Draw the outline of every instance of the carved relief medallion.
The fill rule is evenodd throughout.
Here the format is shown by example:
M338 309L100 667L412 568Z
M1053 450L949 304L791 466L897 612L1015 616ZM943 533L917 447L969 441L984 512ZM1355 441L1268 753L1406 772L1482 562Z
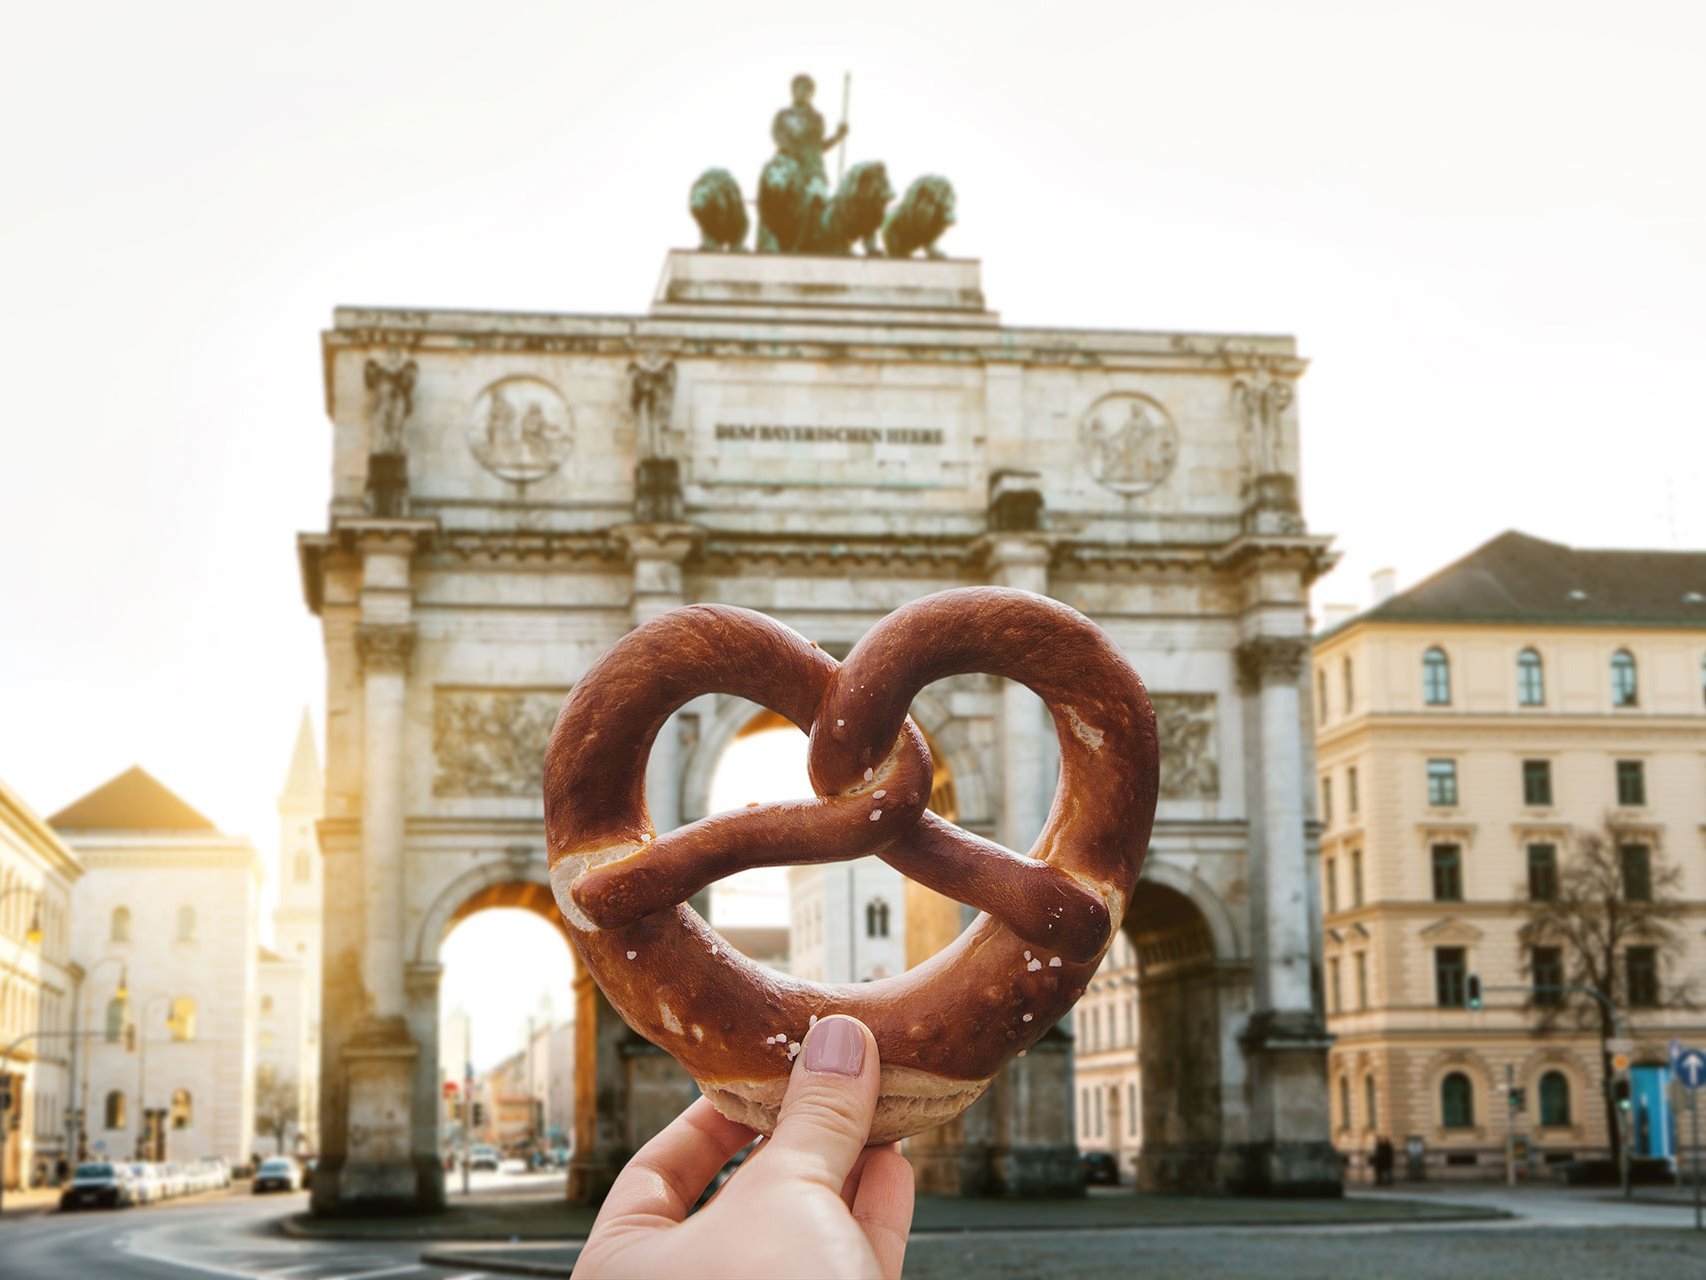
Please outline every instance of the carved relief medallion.
M432 791L439 796L538 796L542 788L543 762L548 737L566 691L519 690L436 690L434 698L433 739L436 770Z
M1085 461L1092 476L1100 484L1122 495L1133 496L1149 492L1168 478L1176 463L1179 445L1178 431L1164 408L1152 398L1136 393L1117 393L1100 398L1084 415L1081 431Z
M1211 799L1219 796L1218 763L1216 745L1216 697L1207 693L1152 694L1152 702L1156 713L1158 737L1161 749L1160 796L1165 799Z
M553 386L529 375L502 378L486 387L475 400L467 431L470 448L481 465L500 478L517 483L536 481L556 472L573 448L573 421L568 405Z

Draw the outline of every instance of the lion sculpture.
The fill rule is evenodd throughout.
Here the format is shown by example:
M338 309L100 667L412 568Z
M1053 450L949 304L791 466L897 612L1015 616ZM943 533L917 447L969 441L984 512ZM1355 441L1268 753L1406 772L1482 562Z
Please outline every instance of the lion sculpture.
M728 171L720 168L708 169L694 184L690 194L690 211L701 229L701 251L742 251L750 223L739 185Z
M883 248L889 257L904 258L921 249L928 258L940 258L944 256L934 243L955 222L955 196L951 185L944 177L926 174L911 184L902 200L889 214L882 227Z
M882 162L858 163L848 170L822 217L814 251L829 254L844 255L850 253L855 242L862 246L866 256L880 256L877 240L888 203L895 195Z

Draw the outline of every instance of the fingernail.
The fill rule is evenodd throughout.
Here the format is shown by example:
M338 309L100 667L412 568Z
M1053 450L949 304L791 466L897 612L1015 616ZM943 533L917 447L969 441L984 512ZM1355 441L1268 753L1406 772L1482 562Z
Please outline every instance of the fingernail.
M862 1070L866 1046L862 1029L853 1020L843 1017L832 1017L820 1021L809 1031L805 1046L806 1068L811 1071L858 1076Z

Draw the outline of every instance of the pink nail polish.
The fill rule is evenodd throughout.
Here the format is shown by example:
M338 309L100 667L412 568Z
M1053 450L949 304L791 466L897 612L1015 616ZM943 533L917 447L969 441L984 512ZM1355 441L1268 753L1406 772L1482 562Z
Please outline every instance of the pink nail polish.
M864 1034L856 1022L846 1017L832 1017L820 1021L809 1031L805 1045L806 1068L811 1071L856 1076L862 1071L866 1048Z

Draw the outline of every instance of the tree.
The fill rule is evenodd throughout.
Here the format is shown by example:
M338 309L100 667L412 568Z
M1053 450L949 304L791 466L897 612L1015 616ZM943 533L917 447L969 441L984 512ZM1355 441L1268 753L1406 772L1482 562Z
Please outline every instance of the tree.
M256 1133L275 1137L278 1153L283 1155L288 1134L299 1118L299 1089L294 1081L280 1079L268 1068L263 1066L258 1073L255 1102Z
M1612 1010L1691 1005L1691 985L1687 980L1665 984L1666 961L1682 948L1682 934L1677 922L1687 908L1680 894L1681 869L1664 858L1646 831L1624 827L1608 816L1600 828L1580 832L1572 839L1568 858L1552 877L1531 875L1526 918L1519 931L1523 970L1532 984L1527 1006L1538 1013L1541 1032L1551 1031L1566 1017L1583 1027L1598 1026L1603 1076L1609 1083L1613 1073L1608 1043L1618 1031ZM1614 1152L1622 1140L1619 1112L1608 1085L1603 1099ZM1637 967L1632 991L1630 948L1651 948L1652 968ZM1537 972L1537 949L1556 949L1557 967ZM1552 984L1586 988L1604 999L1575 999Z

